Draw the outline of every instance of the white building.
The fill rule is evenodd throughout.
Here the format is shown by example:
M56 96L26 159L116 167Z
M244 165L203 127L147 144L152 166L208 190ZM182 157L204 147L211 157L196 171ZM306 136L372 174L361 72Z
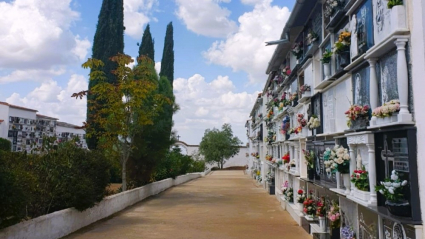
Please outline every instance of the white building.
M80 129L76 126L64 123L61 122L59 128L58 125L57 118L50 117L45 115L37 114L37 110L14 105L4 102L0 102L0 137L10 140L12 143L12 151L17 152L25 151L29 152L33 149L41 146L43 142L43 137L52 137L57 136L58 141L65 140L75 135L81 138L81 147L87 148L84 138L85 138L85 133L83 129Z
M425 238L423 219L425 215L425 176L419 171L425 167L423 142L425 138L425 112L422 107L425 70L425 5L424 1L346 0L323 1L312 0L308 1L297 1L283 30L278 44L266 70L267 80L262 92L252 109L250 121L247 125L250 149L254 151L251 158L265 188L276 193L277 198L298 224L318 238L327 238L331 231L339 236L340 231L351 231L358 238ZM318 218L308 217L296 200L296 192L300 189L315 200L324 197L328 211L332 201L340 205L341 223L336 231L326 227L320 228ZM390 177L393 170L397 172L405 183L399 200L393 202L374 188ZM339 145L345 148L349 157L344 165L331 168L327 149ZM365 114L353 120L347 119L346 111L353 105L368 106L374 111L373 115ZM368 172L367 187L359 189L350 179L350 174L363 167ZM312 169L308 168L304 150L313 154ZM281 190L284 183L295 195L292 199ZM266 183L267 175L273 175L275 183ZM328 59L324 59L324 54L329 51L334 52ZM387 191L399 190L400 186L395 182L394 187ZM313 126L306 125L310 120L319 123ZM290 160L286 163L281 161L284 155ZM334 49L346 45L338 51Z

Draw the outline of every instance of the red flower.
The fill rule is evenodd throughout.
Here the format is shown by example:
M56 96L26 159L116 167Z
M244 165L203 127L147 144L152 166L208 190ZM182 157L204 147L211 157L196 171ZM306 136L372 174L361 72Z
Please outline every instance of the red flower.
M301 190L298 190L298 194L303 194L303 190L299 189Z

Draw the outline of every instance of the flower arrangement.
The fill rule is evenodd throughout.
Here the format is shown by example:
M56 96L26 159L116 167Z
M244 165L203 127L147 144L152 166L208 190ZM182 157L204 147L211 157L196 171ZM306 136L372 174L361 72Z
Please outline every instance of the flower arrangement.
M283 135L286 135L287 133L288 128L289 130L290 124L290 120L289 116L287 116L283 119L282 124L282 128L281 130L283 131L281 131Z
M310 118L308 124L307 122L307 126L310 130L320 127L320 121L316 115L312 115Z
M255 152L251 153L251 157L252 156L256 158L259 158L259 153L257 152L253 153Z
M323 156L324 162L326 168L326 172L335 172L337 171L341 173L349 173L349 165L350 157L348 153L348 150L346 149L342 146L336 145L333 149L327 148L326 149Z
M332 204L328 212L327 213L327 218L329 219L330 223L330 227L333 229L340 228L341 221L340 214L340 210L339 205L336 201L332 201Z
M314 217L315 214L316 216L316 203L314 199L310 196L303 202L304 207L303 210L303 212L312 217Z
M287 201L291 203L293 203L293 188L289 188L291 187L287 188L287 190L285 190L285 197L286 201Z
M322 61L324 64L329 63L330 63L332 55L333 55L333 52L328 49L325 49L325 51L322 55L322 58L319 60Z
M307 151L303 149L303 151L305 159L305 163L306 163L308 168L314 168L314 151L310 150L311 151Z
M273 109L274 108L270 109L267 115L267 119L271 119L273 116L274 114Z
M347 122L347 126L351 127L352 121L356 121L357 119L364 118L369 118L369 116L371 112L369 105L360 106L358 105L351 105L349 109L345 112L347 118L348 118Z
M272 161L273 157L274 156L270 155L266 154L265 159L268 161Z
M295 160L292 159L289 164L290 164L291 167L295 167L296 165L296 164Z
M286 66L282 71L282 73L284 76L288 76L292 73L291 72L290 66Z
M282 159L285 164L289 163L290 161L290 153L288 152L284 155L283 155Z
M297 113L297 120L299 124L301 127L305 127L307 124L307 122L304 118L304 114L299 113L298 115Z
M392 100L390 101L385 103L381 106L374 109L372 113L372 115L379 118L383 118L392 116L392 115L400 110L400 104L399 100Z
M356 188L362 191L369 191L369 178L367 170L366 172L364 165L361 170L357 169L358 170L354 170L353 174L351 176L351 182L353 182Z
M292 128L288 130L288 134L293 134L295 132L295 128Z
M399 5L403 5L403 0L389 0L387 4L387 7L390 9L395 6Z
M306 92L307 92L311 91L311 87L309 85L305 84L301 86L300 89L300 93L303 94Z
M296 59L302 58L301 57L303 53L303 45L302 41L299 42L294 44L294 46L292 48L292 52L295 57L296 55Z
M304 203L305 199L306 199L306 195L304 191L301 189L300 188L297 192L297 199L296 197L297 203Z
M269 171L266 176L267 183L268 182L272 182L273 178L274 178L274 174L270 171Z
M282 184L281 188L282 194L285 195L286 195L286 191L288 190L289 185L288 181L286 181Z
M403 180L403 181L400 179L397 171L393 170L390 178L386 178L383 182L381 180L380 185L375 186L375 190L383 195L388 201L393 202L400 202L404 200L403 189L408 183L407 180Z
M326 214L325 199L326 198L322 197L317 201L316 206L316 216L320 217L324 217Z
M326 6L325 11L324 13L326 18L328 18L333 15L335 11L341 4L339 0L326 0Z
M351 34L349 31L345 30L339 34L338 42L337 40L334 45L334 51L336 54L340 54L349 50L350 49L351 39Z
M275 162L278 166L283 165L283 160L281 159L275 159Z
M309 47L313 42L317 41L319 37L318 34L317 35L314 31L310 30L308 34L307 33L306 42Z
M355 233L353 229L349 226L348 225L341 228L340 235L341 235L341 239L355 239Z
M295 102L293 101L297 100L298 96L298 94L296 91L295 93L291 94L289 99L290 101L291 102Z

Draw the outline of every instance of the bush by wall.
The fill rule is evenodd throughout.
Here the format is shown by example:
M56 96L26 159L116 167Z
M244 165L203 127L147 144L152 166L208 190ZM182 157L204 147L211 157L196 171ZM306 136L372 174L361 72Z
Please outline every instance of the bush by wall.
M0 151L0 200L3 204L0 208L0 228L7 226L25 218L33 218L56 211L67 208L74 207L81 211L94 206L96 203L101 201L105 195L105 189L109 182L111 165L102 153L98 151L89 151L79 148L72 142L67 142L54 147L47 147L39 154L16 153Z
M0 138L0 151L11 151L11 143L10 141L6 139Z

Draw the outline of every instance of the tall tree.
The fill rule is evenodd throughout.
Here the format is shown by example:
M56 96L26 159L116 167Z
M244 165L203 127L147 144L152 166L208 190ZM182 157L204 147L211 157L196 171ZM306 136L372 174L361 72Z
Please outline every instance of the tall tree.
M154 41L151 35L150 29L150 25L148 23L143 34L142 41L139 47L139 57L143 55L147 56L148 57L154 62L155 62L154 57Z
M98 22L96 32L94 37L92 58L100 60L104 63L103 72L105 72L106 82L111 83L117 82L116 76L111 72L117 68L117 63L109 60L112 57L124 51L124 13L123 0L103 0L102 6L98 18ZM97 114L97 112L105 103L93 97L95 96L89 92L100 82L98 80L89 81L89 88L87 106L87 117L88 127L92 127L97 131L102 131L99 125L93 122L93 116ZM93 149L97 147L98 139L95 135L87 139L88 148ZM96 105L100 108L95 107Z
M117 76L117 82L113 83L107 82L106 74L99 69L103 66L103 62L96 59L89 59L82 67L92 69L90 76L90 81L97 80L98 84L92 88L91 93L97 97L95 98L107 103L93 116L93 122L99 125L105 131L94 131L92 127L86 132L90 136L96 135L100 139L99 144L104 150L110 154L116 154L120 159L122 170L122 188L124 192L127 188L126 180L127 178L127 162L135 147L135 136L147 126L153 124L156 117L163 109L163 104L170 103L170 100L157 93L157 82L151 81L152 75L157 76L151 59L145 56L140 59L136 68L132 69L127 66L133 61L130 56L120 54L110 59L118 64L118 68L112 72ZM88 91L83 91L72 96L82 98ZM136 75L141 78L135 80Z
M169 81L171 85L172 88L173 86L174 74L174 49L173 30L173 26L171 21L167 26L165 39L164 44L163 54L161 64L160 76L166 76Z
M232 157L238 153L240 149L239 146L242 142L237 138L239 137L234 136L230 124L224 124L221 130L214 128L212 130L208 129L205 131L204 135L200 144L199 150L201 154L205 156L205 161L209 163L217 163L218 167L222 169L224 164L226 160Z

